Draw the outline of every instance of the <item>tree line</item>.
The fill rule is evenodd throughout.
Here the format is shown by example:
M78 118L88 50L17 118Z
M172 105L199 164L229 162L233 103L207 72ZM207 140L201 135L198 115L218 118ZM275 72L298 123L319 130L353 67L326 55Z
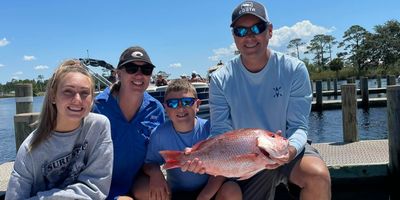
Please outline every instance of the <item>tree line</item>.
M44 76L39 74L36 80L34 79L30 80L30 79L21 80L13 79L5 84L0 84L0 92L3 92L3 96L4 94L6 96L14 91L15 91L15 86L18 84L25 84L29 83L32 84L33 95L35 96L42 95L43 92L45 91L48 80L44 80Z
M288 43L287 48L292 51L292 55L304 61L309 69L312 79L316 79L322 77L331 78L333 71L336 79L343 79L350 76L355 76L358 78L361 76L386 75L391 74L396 75L400 74L400 23L396 20L390 20L382 25L376 25L373 29L373 33L358 25L354 25L345 31L342 38L343 40L339 41L331 35L321 34L314 35L308 44L304 53L312 56L311 60L307 58L300 58L300 50L306 43L300 38L294 38ZM331 55L335 47L337 51L336 56ZM342 76L338 73L342 71Z

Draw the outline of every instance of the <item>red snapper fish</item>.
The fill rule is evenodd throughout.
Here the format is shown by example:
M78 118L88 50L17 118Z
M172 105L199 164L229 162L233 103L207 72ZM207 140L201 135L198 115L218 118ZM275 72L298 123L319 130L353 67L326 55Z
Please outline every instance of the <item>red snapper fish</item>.
M269 158L269 155L276 158L280 158L284 156L288 153L288 140L280 135L261 129L240 129L228 132L199 142L193 146L191 152L185 155L183 151L173 151L167 150L159 152L166 162L163 169L171 169L181 167L186 161L198 158L202 161L207 173L208 174L216 176L233 177L243 180L247 179L264 169L267 164L275 164L275 162Z

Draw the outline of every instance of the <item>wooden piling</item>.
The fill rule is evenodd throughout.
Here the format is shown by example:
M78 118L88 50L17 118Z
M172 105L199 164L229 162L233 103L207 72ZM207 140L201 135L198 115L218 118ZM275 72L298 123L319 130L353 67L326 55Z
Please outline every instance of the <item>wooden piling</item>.
M310 79L311 89L312 95L314 91L313 83L313 80Z
M16 148L17 152L19 148L22 143L25 139L25 138L36 128L30 125L36 121L37 121L38 117L39 117L39 113L23 113L19 114L16 114L14 117L15 138L16 146Z
M355 83L355 81L354 77L349 77L351 78L347 78L347 82L348 84Z
M331 89L331 80L329 77L326 81L327 85L327 90L330 91Z
M32 84L16 84L15 87L15 92L16 110L16 114L23 113L31 113L33 108L33 95Z
M316 80L316 107L318 110L322 110L322 103L323 105L322 98L322 81L320 80Z
M368 78L366 77L361 77L361 85L360 89L361 89L362 102L362 106L365 108L367 108L369 105L369 97L368 82Z
M388 75L387 78L387 83L388 87L390 85L396 85L396 77L393 75Z
M376 79L377 81L377 88L381 88L382 87L381 84L381 77L379 74Z
M400 88L399 84L394 86L387 86L387 102L388 124L388 132L389 154L389 171L392 184L400 180ZM400 191L393 186L391 189L392 193L393 199L400 199Z
M338 95L337 86L337 79L334 79L333 88L334 86L334 95L337 96Z
M344 142L355 142L359 140L357 128L357 121L356 112L357 108L356 93L356 85L354 84L346 84L341 86L342 102L342 114L343 132L343 136Z

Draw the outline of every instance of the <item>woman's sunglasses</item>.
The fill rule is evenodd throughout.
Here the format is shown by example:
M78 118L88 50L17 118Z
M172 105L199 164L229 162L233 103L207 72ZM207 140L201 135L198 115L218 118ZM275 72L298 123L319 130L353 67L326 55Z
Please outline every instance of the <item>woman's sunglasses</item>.
M122 66L128 74L135 74L139 69L140 67L140 70L144 75L149 76L152 74L154 67L153 65L149 64L139 65L132 63L128 63Z
M183 98L179 98L169 99L165 101L167 106L168 107L173 109L177 109L179 106L179 102L180 102L182 107L189 107L193 105L196 100L196 98L190 97L185 97Z
M248 35L251 31L254 35L258 35L265 31L269 23L261 22L249 27L233 27L232 30L234 35L238 37L244 37Z

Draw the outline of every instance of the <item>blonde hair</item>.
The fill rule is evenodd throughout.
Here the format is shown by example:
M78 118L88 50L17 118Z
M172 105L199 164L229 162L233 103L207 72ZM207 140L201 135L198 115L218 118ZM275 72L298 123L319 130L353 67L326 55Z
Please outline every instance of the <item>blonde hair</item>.
M43 102L42 109L37 122L37 128L34 132L33 138L30 144L30 150L32 150L49 137L51 132L55 129L57 120L57 109L54 101L57 91L58 86L61 80L69 73L73 72L77 72L82 74L88 77L91 83L90 90L92 97L94 97L94 82L90 74L82 64L81 64L79 60L70 59L72 60L67 60L60 64L55 71L52 76L48 81L46 88L46 91Z
M190 80L184 79L174 79L176 80L172 80L168 85L164 95L164 100L170 92L178 92L180 91L189 92L193 94L195 98L198 98L196 89L195 88L189 81Z

